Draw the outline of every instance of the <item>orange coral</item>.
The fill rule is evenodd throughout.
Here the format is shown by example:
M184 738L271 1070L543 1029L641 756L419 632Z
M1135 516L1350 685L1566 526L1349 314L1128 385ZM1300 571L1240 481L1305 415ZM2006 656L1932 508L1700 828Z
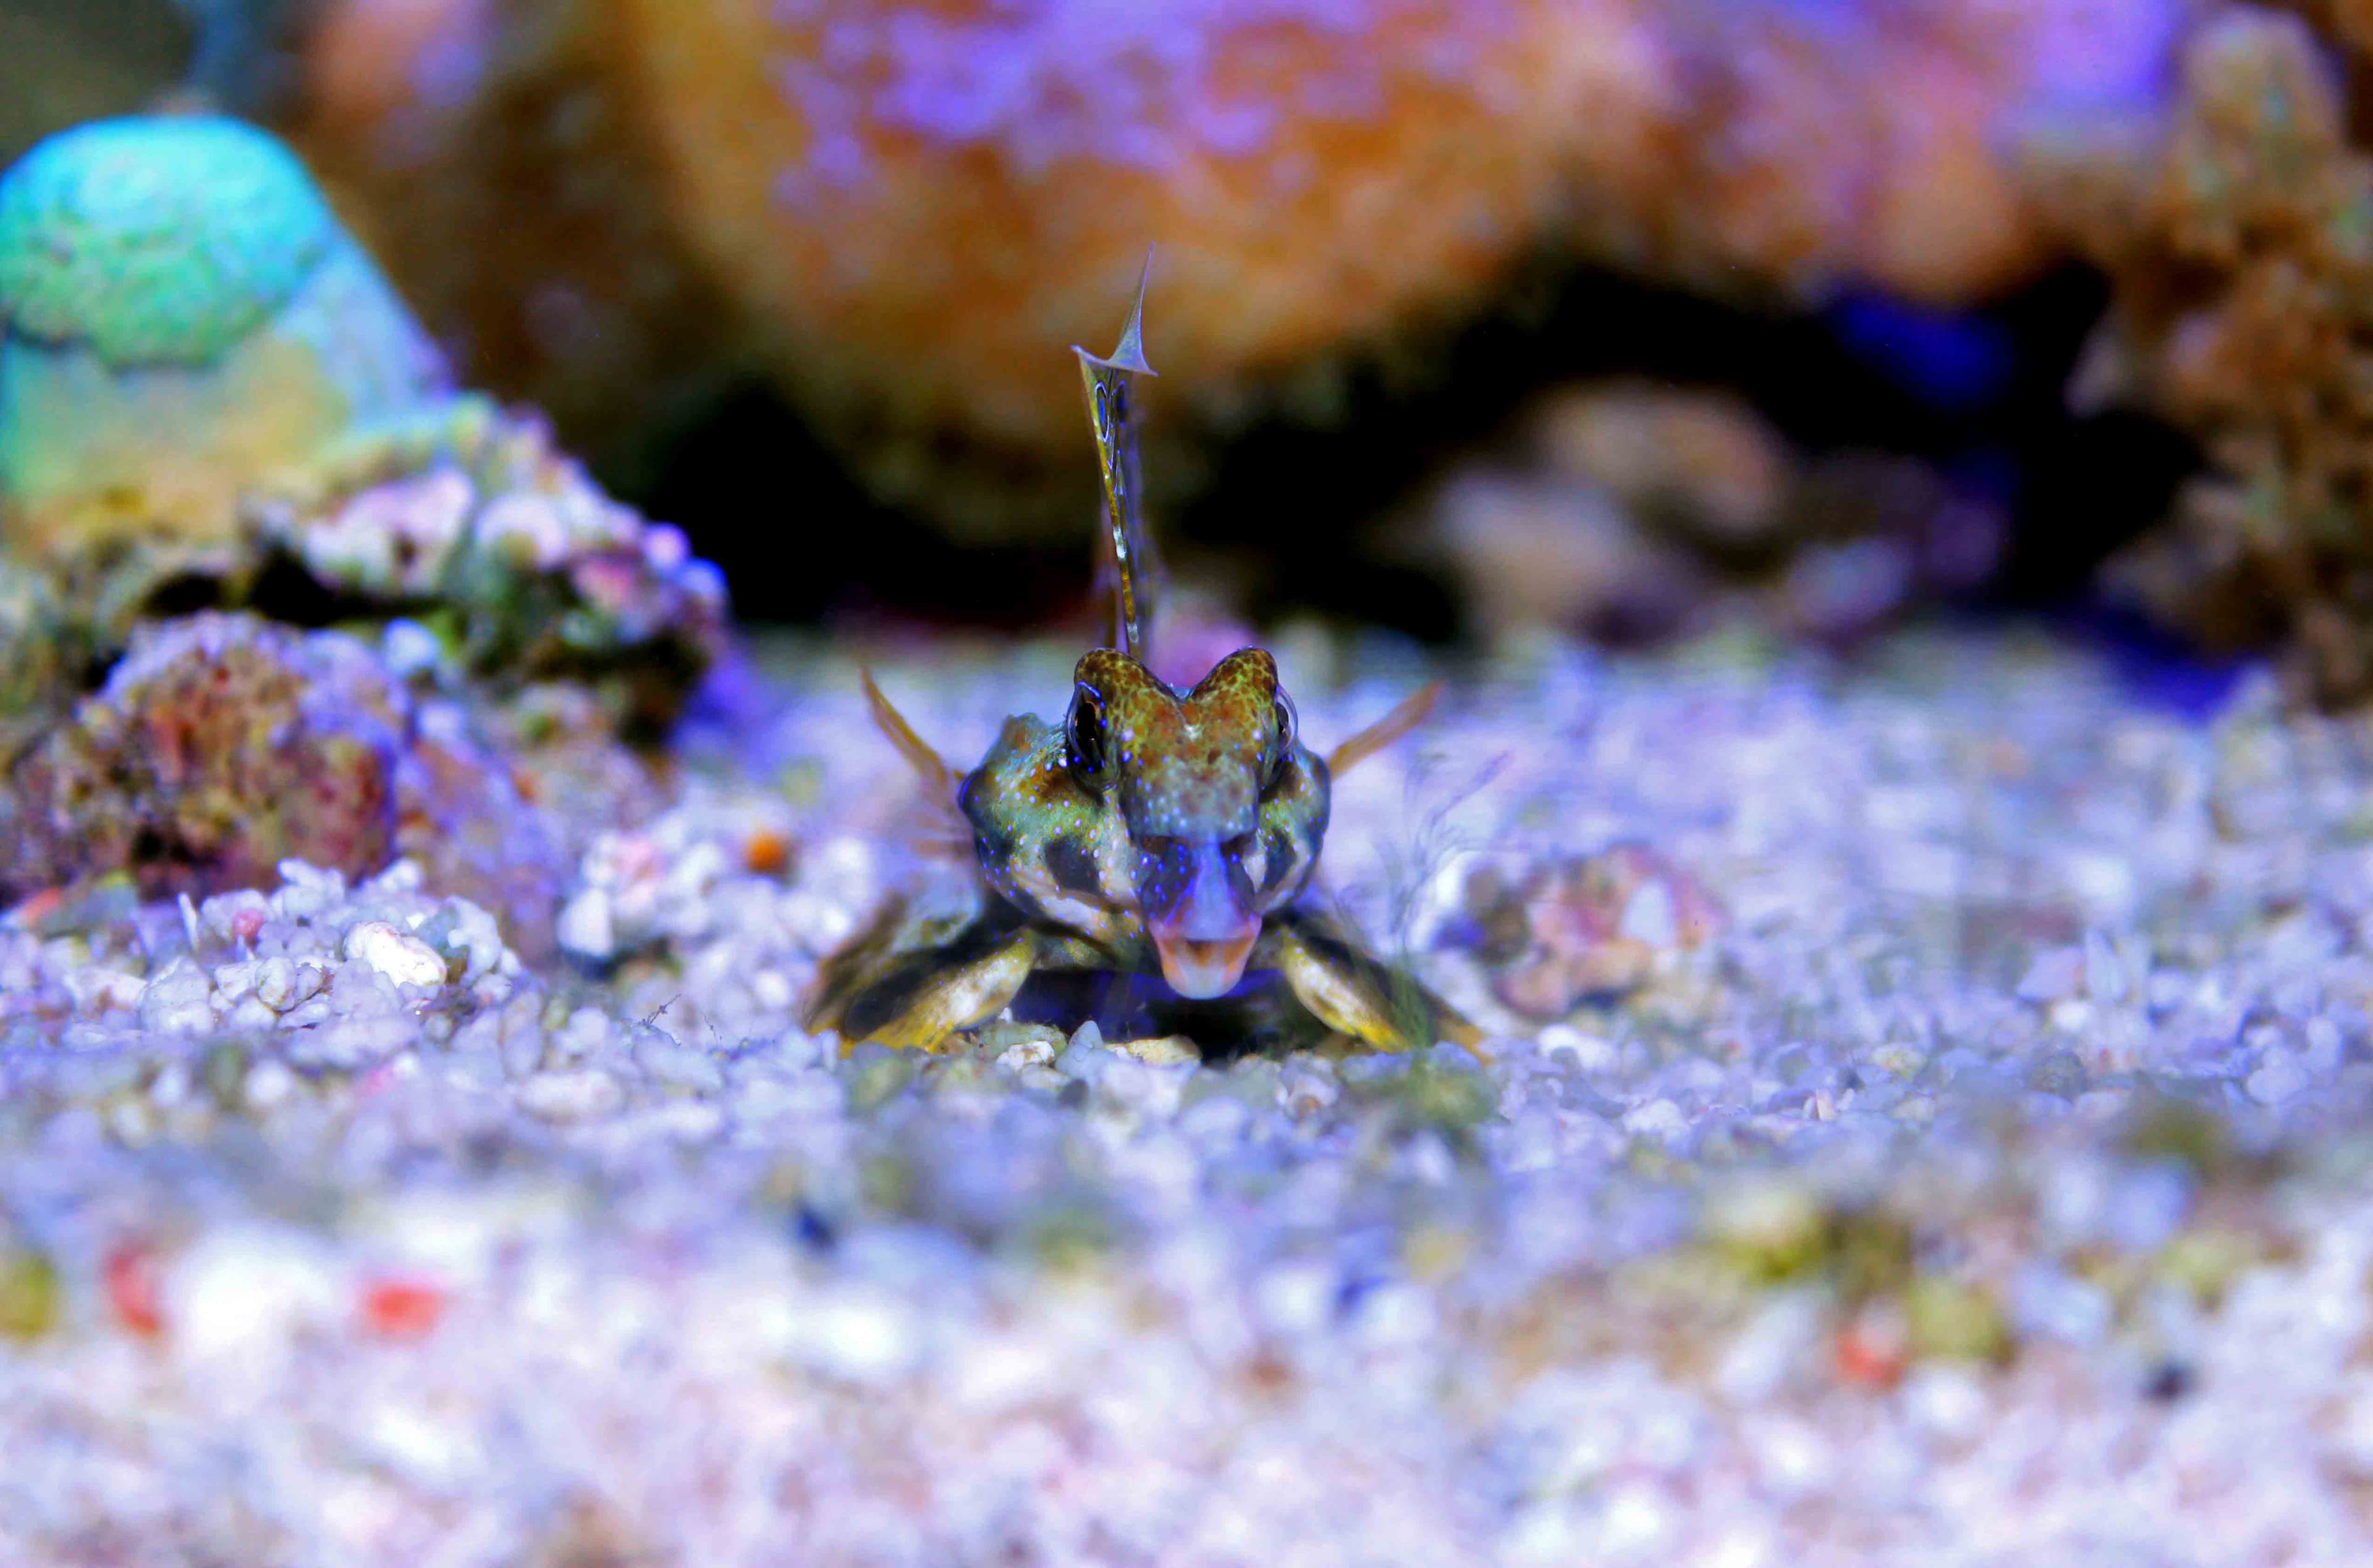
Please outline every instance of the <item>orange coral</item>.
M1406 0L1352 6L1150 4L1139 8L766 5L763 0L706 0L693 18L665 0L620 0L629 91L658 134L676 226L762 330L774 360L811 409L870 459L876 484L907 495L939 483L948 446L1021 472L1077 449L1077 394L1050 352L1105 332L1151 240L1162 247L1149 308L1163 389L1222 415L1263 382L1412 323L1472 312L1542 232L1567 188L1565 127L1580 116L1623 141L1650 118L1654 62L1627 55L1630 23L1604 0L1543 6L1525 0Z
M339 0L321 6L304 47L305 104L292 135L359 235L476 383L532 401L559 422L578 447L613 451L693 388L721 350L714 300L684 264L657 207L648 140L610 86L611 0Z
M1224 422L1295 377L1488 309L1528 255L1558 250L1715 290L1806 296L1853 275L1930 299L1962 300L2014 279L2046 253L1999 149L2007 126L2034 111L2148 96L2171 22L2173 0L1897 0L1816 6L1764 0L1141 0L1135 6L935 0L342 0L320 33L310 141L334 170L397 209L380 230L396 272L467 275L474 245L524 297L545 263L572 279L602 263L563 251L573 232L538 213L449 192L504 183L527 207L562 195L628 225L602 246L671 281L637 303L630 289L578 287L575 297L634 319L680 289L685 255L738 306L754 344L819 422L867 458L877 485L949 506L948 466L1027 486L1075 455L1077 409L1058 348L1104 331L1150 239L1163 244L1150 315L1167 412ZM473 96L544 108L532 113L473 110ZM476 71L429 66L467 55Z

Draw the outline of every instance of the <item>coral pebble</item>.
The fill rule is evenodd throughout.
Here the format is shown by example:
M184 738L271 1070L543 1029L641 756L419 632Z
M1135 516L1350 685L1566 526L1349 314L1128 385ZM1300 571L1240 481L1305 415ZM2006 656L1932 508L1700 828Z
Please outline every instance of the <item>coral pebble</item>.
M1480 956L1493 973L1494 992L1506 1005L1527 1017L1559 1017L1590 996L1631 990L1709 940L1720 920L1719 907L1697 880L1646 845L1624 842L1588 856L1537 866L1512 885L1494 866L1480 866L1467 878L1467 909L1482 931Z

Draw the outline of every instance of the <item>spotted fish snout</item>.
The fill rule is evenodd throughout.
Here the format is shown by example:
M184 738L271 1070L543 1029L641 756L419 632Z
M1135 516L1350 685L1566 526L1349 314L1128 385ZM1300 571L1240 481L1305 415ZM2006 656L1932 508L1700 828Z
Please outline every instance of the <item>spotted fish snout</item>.
M1123 817L1137 854L1136 898L1168 984L1185 997L1206 998L1222 994L1240 980L1261 927L1264 905L1245 877L1241 845L1258 842L1263 789L1289 740L1280 728L1277 672L1270 655L1250 647L1228 656L1191 690L1181 694L1122 653L1098 649L1080 660L1075 679L1101 713Z
M990 885L1027 919L1058 927L1124 956L1153 947L1171 987L1190 998L1222 995L1239 981L1269 913L1297 897L1315 867L1328 813L1326 764L1296 740L1269 655L1247 648L1223 660L1190 691L1177 691L1116 650L1095 650L1078 662L1074 700L1062 725L1017 717L958 790L958 806L973 829L979 867Z

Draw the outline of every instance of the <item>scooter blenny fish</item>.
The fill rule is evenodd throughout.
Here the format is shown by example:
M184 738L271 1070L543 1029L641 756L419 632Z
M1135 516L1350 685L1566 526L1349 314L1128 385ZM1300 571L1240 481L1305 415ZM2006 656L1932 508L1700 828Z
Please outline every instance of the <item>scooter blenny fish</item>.
M1140 501L1133 377L1154 374L1142 354L1143 279L1118 345L1109 357L1076 349L1103 471L1105 561L1114 609L1111 642L1078 660L1069 708L1060 725L1032 715L1011 716L978 766L960 777L863 676L873 719L939 800L953 804L986 887L980 912L952 935L916 948L900 946L909 925L897 900L824 963L804 1020L811 1030L836 1029L845 1042L939 1051L1006 1008L1034 972L1064 970L1157 971L1173 993L1194 1002L1228 996L1249 971L1276 970L1297 1003L1329 1029L1367 1049L1399 1051L1447 1040L1472 1046L1479 1031L1414 978L1374 956L1309 894L1328 821L1331 779L1420 723L1439 694L1430 686L1323 757L1305 744L1270 652L1254 645L1228 654L1189 690L1162 680L1144 663L1156 580Z

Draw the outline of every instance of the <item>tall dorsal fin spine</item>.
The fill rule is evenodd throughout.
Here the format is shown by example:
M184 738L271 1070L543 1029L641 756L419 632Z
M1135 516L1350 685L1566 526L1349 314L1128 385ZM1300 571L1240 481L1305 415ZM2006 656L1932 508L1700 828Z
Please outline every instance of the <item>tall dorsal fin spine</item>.
M1097 446L1104 488L1104 513L1116 573L1113 645L1131 658L1145 659L1152 612L1153 568L1143 517L1132 377L1156 375L1142 354L1142 313L1153 253L1150 245L1134 302L1117 344L1110 356L1100 356L1074 344L1081 364L1090 419Z

